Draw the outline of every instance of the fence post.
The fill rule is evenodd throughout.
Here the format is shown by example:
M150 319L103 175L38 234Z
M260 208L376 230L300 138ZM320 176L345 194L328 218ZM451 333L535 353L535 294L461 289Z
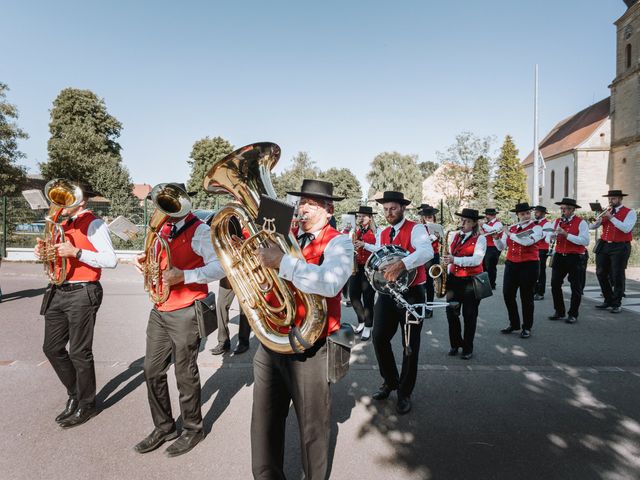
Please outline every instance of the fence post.
M2 199L3 221L3 235L1 249L1 253L0 257L7 258L7 242L8 232L7 209L7 197L3 195Z

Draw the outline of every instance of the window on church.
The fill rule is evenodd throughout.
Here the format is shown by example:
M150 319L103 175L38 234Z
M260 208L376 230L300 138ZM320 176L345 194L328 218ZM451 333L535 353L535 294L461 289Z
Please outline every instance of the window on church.
M631 44L627 44L625 49L626 63L626 68L630 68L631 67L632 57L632 49Z
M552 170L550 176L550 198L553 199L555 195L555 171Z
M565 167L564 174L564 198L569 197L569 167Z

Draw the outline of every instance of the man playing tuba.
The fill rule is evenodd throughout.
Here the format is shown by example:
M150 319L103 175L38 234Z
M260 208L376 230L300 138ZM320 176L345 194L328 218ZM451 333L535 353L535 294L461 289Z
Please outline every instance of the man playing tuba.
M348 236L341 234L327 223L333 214L333 202L343 199L333 195L333 186L330 182L304 179L300 192L286 192L300 198L298 210L299 228L297 236L304 260L291 256L275 246L257 250L261 263L268 268L279 269L279 277L289 281L303 293L320 295L326 298L326 320L324 332L312 347L299 354L277 353L261 344L254 357L254 382L251 430L252 458L252 470L255 479L267 479L284 478L283 466L286 418L292 401L297 414L300 431L302 460L305 477L310 480L326 478L329 452L331 395L327 375L327 352L326 337L340 328L341 309L340 292L353 272L353 244Z
M172 457L186 453L196 446L204 437L201 409L201 387L197 361L200 340L198 332L195 301L203 299L208 295L208 283L226 277L210 241L209 226L197 218L190 210L190 202L186 201L187 195L183 184L170 183L157 185L152 192L152 198L157 209L169 208L171 204L181 203L183 208L174 207L158 233L159 239L149 250L137 256L134 264L143 274L148 256L157 255L160 263L161 277L154 280L163 284L157 291L169 291L166 300L155 303L149 315L144 364L144 372L152 418L155 428L151 433L134 447L138 453L146 453L156 449L166 441L174 439L178 436L172 412L166 373L174 356L177 386L180 396L180 407L183 425L182 435L166 450L167 456ZM169 251L156 252L163 240L167 243Z

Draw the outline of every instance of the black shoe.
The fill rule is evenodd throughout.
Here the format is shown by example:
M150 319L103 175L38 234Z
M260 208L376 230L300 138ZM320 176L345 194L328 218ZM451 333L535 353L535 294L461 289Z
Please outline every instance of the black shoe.
M620 313L621 311L621 307L619 306L615 306L617 307L612 307L610 311L612 313Z
M139 453L146 453L155 450L165 442L177 438L178 434L174 426L173 430L169 432L166 432L156 427L149 435L136 445L134 446L134 450Z
M371 338L372 332L372 328L370 327L365 327L362 332L360 339L364 342L369 340Z
M448 354L450 356L456 356L458 353L459 347L454 347L456 348L450 348Z
M230 351L230 342L223 342L225 343L220 343L215 347L209 350L214 355L220 355L226 352Z
M357 335L361 334L365 327L365 323L360 321L356 327L354 327L354 331Z
M371 396L375 400L380 400L387 399L392 391L396 389L390 387L385 384L384 384L379 388L380 389Z
M534 296L534 300L537 301L544 300L544 295L536 294Z
M510 326L500 330L502 334L509 334L515 331L519 331L520 330L519 326L518 328Z
M71 416L75 413L77 409L79 404L78 400L71 398L69 398L66 404L65 410L58 415L54 420L59 423L67 418Z
M239 343L233 352L234 355L239 355L249 350L249 344L245 343Z
M165 450L165 454L169 457L175 457L186 453L193 449L200 441L204 439L204 432L200 431L195 432L193 431L183 431L182 435L171 445Z
M569 315L565 320L565 323L572 324L576 323L577 322L577 318L573 316Z
M603 302L603 303L596 305L595 308L600 309L608 309L611 305L606 302Z
M71 428L82 424L88 421L98 413L95 406L80 406L75 412L74 414L59 422L59 425L63 428Z
M529 338L531 335L530 330L524 329L523 328L520 337L523 338Z
M496 290L496 286L494 285L492 286L491 287L492 290Z
M399 395L398 398L396 406L396 410L398 414L403 415L409 413L412 407L410 397L406 396L403 396Z
M548 317L549 320L557 321L558 320L563 320L565 319L565 315L564 314L560 314L557 312L556 311L553 315Z
M472 352L463 352L460 358L464 360L468 360L472 358L473 354Z

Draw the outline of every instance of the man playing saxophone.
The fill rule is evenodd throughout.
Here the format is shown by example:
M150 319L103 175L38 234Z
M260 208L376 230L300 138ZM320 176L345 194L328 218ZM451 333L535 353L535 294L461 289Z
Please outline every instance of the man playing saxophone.
M167 299L155 303L150 312L146 334L146 350L144 362L144 371L151 414L155 429L133 448L139 453L147 453L161 446L164 442L178 437L172 412L166 373L173 357L183 425L182 435L164 452L170 457L181 455L195 447L204 437L201 409L201 387L197 361L200 340L197 326L195 301L207 297L209 282L221 279L226 276L215 253L210 237L208 225L198 219L190 210L190 202L183 200L184 209L170 215L158 233L159 238L149 250L137 256L135 264L139 271L143 274L148 256L154 255L162 240L167 241L168 251L159 251L161 278L155 279L169 289ZM168 203L170 198L188 198L183 184L170 183L157 185L152 191L152 200L156 193ZM154 200L157 210L161 206ZM171 264L166 260L170 253Z
M251 430L252 468L254 479L284 479L283 464L285 449L285 425L291 401L294 406L299 424L302 461L305 478L309 480L326 479L328 468L331 394L327 377L327 336L339 329L341 315L340 292L352 273L354 248L351 239L331 227L328 222L333 213L333 202L343 199L333 195L333 185L329 182L304 179L300 192L286 192L300 198L298 210L299 220L298 240L304 259L297 258L274 246L257 250L261 265L278 270L278 276L290 282L303 293L320 295L326 298L326 322L324 331L318 340L303 353L289 354L276 352L261 344L254 357L254 382ZM302 319L299 312L296 322Z
M63 208L60 215L64 220L59 224L64 233L65 241L60 243L56 238L46 239L54 243L55 257L67 259L63 282L59 284L50 284L45 295L41 312L45 318L45 326L43 350L62 383L66 387L68 396L66 407L55 419L62 428L70 428L84 423L96 415L96 380L92 348L95 319L102 300L103 292L100 280L102 268L116 268L117 260L108 230L103 220L97 218L86 206L89 197L98 195L85 185L81 194L82 200L70 208ZM35 250L35 255L44 260L48 246L39 238ZM57 274L51 271L50 277ZM69 342L69 351L65 348Z

